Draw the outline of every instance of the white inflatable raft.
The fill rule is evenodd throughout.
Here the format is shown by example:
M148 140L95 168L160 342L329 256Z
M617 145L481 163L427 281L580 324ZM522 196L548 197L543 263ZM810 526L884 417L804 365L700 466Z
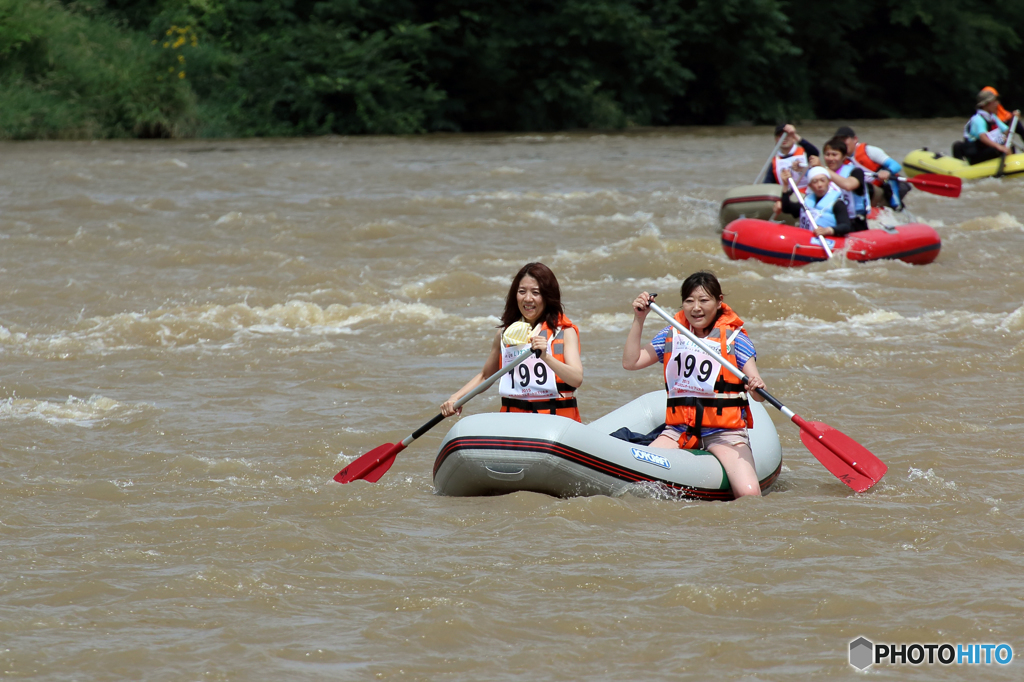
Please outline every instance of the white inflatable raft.
M624 494L637 486L653 486L681 497L706 500L730 500L734 497L722 466L712 454L702 451L656 449L615 438L609 434L623 427L645 435L664 423L666 393L662 389L645 395L585 426L567 418L548 415L513 413L485 413L461 419L445 436L436 459L433 473L435 492L442 495L461 496L497 495L521 491L539 492L559 497ZM750 401L755 426L750 432L751 444L762 492L770 488L781 471L782 453L775 428L762 404Z

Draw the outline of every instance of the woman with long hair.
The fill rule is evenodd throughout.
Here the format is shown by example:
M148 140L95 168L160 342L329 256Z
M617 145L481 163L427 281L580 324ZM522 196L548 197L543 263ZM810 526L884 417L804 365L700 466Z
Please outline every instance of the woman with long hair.
M499 369L515 359L527 345L506 345L502 339L503 331L515 323L524 322L533 330L528 347L540 352L539 357L531 357L500 380L501 412L523 412L558 415L581 421L574 390L583 382L583 369L580 357L579 328L564 315L558 282L553 272L542 263L530 262L521 268L511 282L500 324L483 367L479 373L441 405L441 411L446 417L462 412L455 409L454 404Z

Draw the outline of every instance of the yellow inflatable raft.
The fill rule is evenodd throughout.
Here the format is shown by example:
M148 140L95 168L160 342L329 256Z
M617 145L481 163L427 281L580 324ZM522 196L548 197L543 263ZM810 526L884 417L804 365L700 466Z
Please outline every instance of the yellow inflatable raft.
M999 171L1001 159L995 159L972 165L963 160L924 149L911 150L904 158L903 165L906 175L913 177L920 174L929 173L959 177L965 179L977 179L996 176ZM1017 177L1024 178L1024 152L1006 156L1001 177Z

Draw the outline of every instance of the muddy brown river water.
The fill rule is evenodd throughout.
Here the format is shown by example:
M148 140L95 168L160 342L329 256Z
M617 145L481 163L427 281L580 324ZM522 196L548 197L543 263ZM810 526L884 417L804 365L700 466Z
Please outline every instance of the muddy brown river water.
M168 142L41 142L0 144L0 429L0 678L43 680L734 680L853 679L848 643L1007 644L1024 658L1022 486L1024 331L1024 180L968 182L958 200L913 191L907 205L944 239L935 264L828 262L796 270L724 258L717 231L718 204L728 188L749 183L772 147L771 130L693 128L630 133ZM627 373L619 365L633 298L642 289L662 291L661 305L674 307L681 278L702 267L719 274L729 302L746 321L768 389L796 412L843 430L888 463L890 473L867 494L855 494L830 475L800 444L799 430L771 409L785 451L782 474L769 496L726 503L668 500L649 495L560 499L526 493L493 498L451 498L433 495L431 469L445 423L415 442L379 483L333 484L337 470L374 446L406 437L482 365L511 275L528 260L542 260L559 276L567 313L581 328L585 380L578 397L587 422L661 385L657 370ZM961 121L854 122L861 139L899 158L917 146L947 150ZM1021 661L1005 664L873 665L875 679L1020 680ZM467 414L497 409L494 390L467 405ZM800 132L820 145L836 126L803 125Z

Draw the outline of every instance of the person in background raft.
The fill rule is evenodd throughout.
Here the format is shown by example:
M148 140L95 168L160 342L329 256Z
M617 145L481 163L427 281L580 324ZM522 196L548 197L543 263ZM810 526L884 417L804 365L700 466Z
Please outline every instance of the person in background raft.
M996 113L1000 105L998 97L989 90L981 90L977 96L976 112L964 127L964 139L960 147L954 144L954 156L968 161L971 165L998 158L1006 154L1012 154L1011 149L1006 144L1009 125L1000 120Z
M847 156L847 147L844 138L833 137L824 144L822 158L831 183L840 189L851 223L851 231L858 231L868 229L866 218L870 208L870 196L863 170L851 162Z
M783 193L781 200L775 202L775 213L785 212L799 219L800 227L814 231L815 235L836 236L844 236L850 232L867 229L866 220L855 225L843 200L843 191L829 182L829 171L817 165L809 171L810 183L803 201L814 218L813 225L797 198L793 198L791 190Z
M792 124L780 124L775 129L775 139L777 143L781 136L785 135L778 152L773 158L763 182L765 184L785 184L781 179L782 170L789 170L797 185L802 189L806 188L807 182L805 175L808 168L818 164L819 150L807 140L801 138Z
M1021 120L1019 116L1019 110L1016 112L1012 112L1004 108L999 100L1000 96L998 92L994 87L987 86L982 88L981 92L988 92L995 96L998 102L995 113L1000 120L1009 125L1012 121L1015 114L1018 114L1018 119L1015 132L1024 138L1024 120Z
M755 364L756 350L743 329L743 322L724 301L720 284L713 273L702 271L691 275L681 284L682 310L675 315L677 321L710 344L720 346L721 355L743 371L749 377L747 386L670 326L664 328L648 343L642 344L642 331L652 297L646 292L640 293L632 303L634 319L625 344L622 365L625 370L639 370L661 362L668 396L665 429L650 445L654 448L705 449L717 458L724 468L734 496L761 495L761 490L746 429L753 425L746 392L765 387ZM756 401L764 401L758 394L751 394Z
M903 199L912 187L908 183L899 181L897 177L902 171L902 166L878 147L860 143L853 129L848 126L839 127L833 137L843 138L847 146L847 155L855 165L867 173L874 173L867 177L873 205L880 206L887 205L898 211L903 209Z
M583 382L583 369L580 357L579 328L564 315L558 282L552 271L542 263L531 262L523 266L513 279L507 295L500 325L482 370L440 406L442 414L447 417L462 411L453 407L455 402L519 355L526 345L504 348L501 331L521 319L534 328L541 323L541 332L530 339L530 347L541 352L540 358L532 357L500 380L501 412L524 412L559 415L581 422L575 391Z

